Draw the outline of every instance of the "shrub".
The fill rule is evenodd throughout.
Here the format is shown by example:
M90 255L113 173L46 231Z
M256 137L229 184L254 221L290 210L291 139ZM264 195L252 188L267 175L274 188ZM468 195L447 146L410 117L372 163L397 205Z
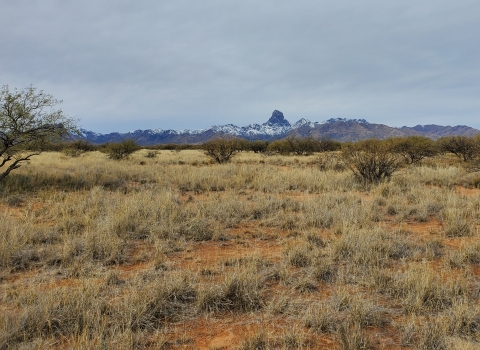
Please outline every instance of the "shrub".
M310 252L311 248L307 246L302 246L300 247L295 247L290 249L286 251L286 257L289 264L295 267L305 267L310 266L312 262L312 258L310 254Z
M354 350L369 349L371 348L370 343L364 332L360 326L356 324L350 325L344 322L339 325L337 332L337 336L340 344L340 350Z
M476 188L480 188L480 177L477 177L472 180L472 185Z
M125 140L119 143L113 143L107 144L104 151L105 151L110 159L117 160L127 159L131 154L140 149L140 146L133 140Z
M263 331L260 331L255 334L251 337L243 341L243 342L240 348L242 350L265 350L270 348L268 339Z
M318 146L317 152L337 151L341 149L341 143L327 138L323 138L318 141L318 143L317 148Z
M476 156L479 151L479 145L477 140L473 138L469 138L464 136L453 136L447 137L440 138L437 142L441 151L445 152L449 152L454 154L465 162L471 160Z
M286 155L291 154L292 150L289 144L284 140L277 140L272 142L268 145L267 150L270 153L277 153L282 155Z
M281 140L274 141L269 144L267 150L271 152L278 153L284 155L292 154L301 155L310 155L316 152L322 152L339 150L342 145L338 142L327 139L318 140L313 137L288 137L288 138Z
M285 140L289 146L290 150L294 153L298 155L310 155L318 149L319 141L312 137L300 138L290 137Z
M64 145L63 152L66 156L77 157L86 152L93 151L94 151L96 147L92 144L86 141L82 140L78 140Z
M321 156L320 155L317 159L318 168L322 171L327 171L329 170L334 171L341 172L345 170L345 165L338 155L330 153L326 153L325 155Z
M158 151L154 150L150 150L146 153L145 157L148 158L156 158L158 153L159 153Z
M378 183L385 179L390 178L393 173L400 168L401 165L400 156L392 151L384 141L371 139L352 144L346 145L342 151L342 158L344 163L353 173L356 178L365 183Z
M220 164L229 162L233 156L239 152L242 148L242 144L239 139L233 138L218 138L204 143L201 148L206 152L204 153L215 161L215 162Z
M248 149L254 152L255 153L262 153L266 152L269 142L267 141L256 140L251 142L248 145Z
M405 159L407 163L416 163L425 158L434 156L438 153L438 149L435 144L434 141L428 138L419 136L413 136L405 138L397 138L389 140L392 151L400 155Z
M255 271L246 269L246 270L227 276L223 282L219 285L209 289L205 289L199 296L198 303L198 308L203 311L208 311L208 312L220 310L241 311L253 311L262 308L263 304L262 287L259 279Z
M441 325L437 323L433 322L428 322L416 327L417 328L414 334L414 342L417 349L422 350L443 350L447 349L446 342L446 336L445 331Z
M473 161L468 163L465 168L467 171L471 173L480 172L480 159L477 159ZM479 187L474 183L473 185L476 187Z

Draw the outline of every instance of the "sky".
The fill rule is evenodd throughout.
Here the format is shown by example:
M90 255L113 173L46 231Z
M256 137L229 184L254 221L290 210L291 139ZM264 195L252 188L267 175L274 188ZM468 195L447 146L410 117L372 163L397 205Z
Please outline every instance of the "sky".
M370 122L396 126L424 124L465 125L480 128L480 0L331 1L319 0L204 0L200 1L172 0L0 0L0 85L21 89L32 85L63 101L60 108L70 117L78 118L80 127L97 132L125 132L140 129L199 129L231 123L240 126L267 121L274 109L280 110L291 123L303 118L319 122L332 118L363 118Z

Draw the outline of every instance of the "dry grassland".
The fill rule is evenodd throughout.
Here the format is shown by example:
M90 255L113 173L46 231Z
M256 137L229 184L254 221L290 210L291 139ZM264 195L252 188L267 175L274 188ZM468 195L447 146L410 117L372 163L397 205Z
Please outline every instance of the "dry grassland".
M114 161L95 151L73 159L59 153L43 153L5 180L0 199L0 349L347 349L478 349L480 345L480 233L480 190L470 187L475 174L467 174L457 160L443 156L397 171L389 182L369 187L355 182L351 174L330 154L301 157L265 156L243 152L229 164L213 165L200 151L163 151L151 159L143 149L126 161Z

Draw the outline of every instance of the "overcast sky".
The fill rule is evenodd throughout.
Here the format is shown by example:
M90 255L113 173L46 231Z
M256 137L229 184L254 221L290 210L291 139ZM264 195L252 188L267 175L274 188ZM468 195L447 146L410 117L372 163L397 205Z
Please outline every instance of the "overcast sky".
M329 118L364 118L370 122L397 126L435 123L445 125L466 124L480 129L480 0L329 1L319 0L237 0L136 0L0 0L0 85L23 88L31 84L63 101L62 108L67 115L79 118L82 128L99 132L125 131L154 128L169 129L200 128L230 123L241 126L266 122L274 109L280 110L291 123L303 118L320 122Z

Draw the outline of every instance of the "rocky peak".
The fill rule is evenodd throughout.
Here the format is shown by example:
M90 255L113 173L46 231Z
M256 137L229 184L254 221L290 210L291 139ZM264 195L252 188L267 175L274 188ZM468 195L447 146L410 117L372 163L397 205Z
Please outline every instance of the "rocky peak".
M289 127L291 125L284 117L283 113L277 110L274 110L271 117L270 118L264 125L268 125L285 126Z

